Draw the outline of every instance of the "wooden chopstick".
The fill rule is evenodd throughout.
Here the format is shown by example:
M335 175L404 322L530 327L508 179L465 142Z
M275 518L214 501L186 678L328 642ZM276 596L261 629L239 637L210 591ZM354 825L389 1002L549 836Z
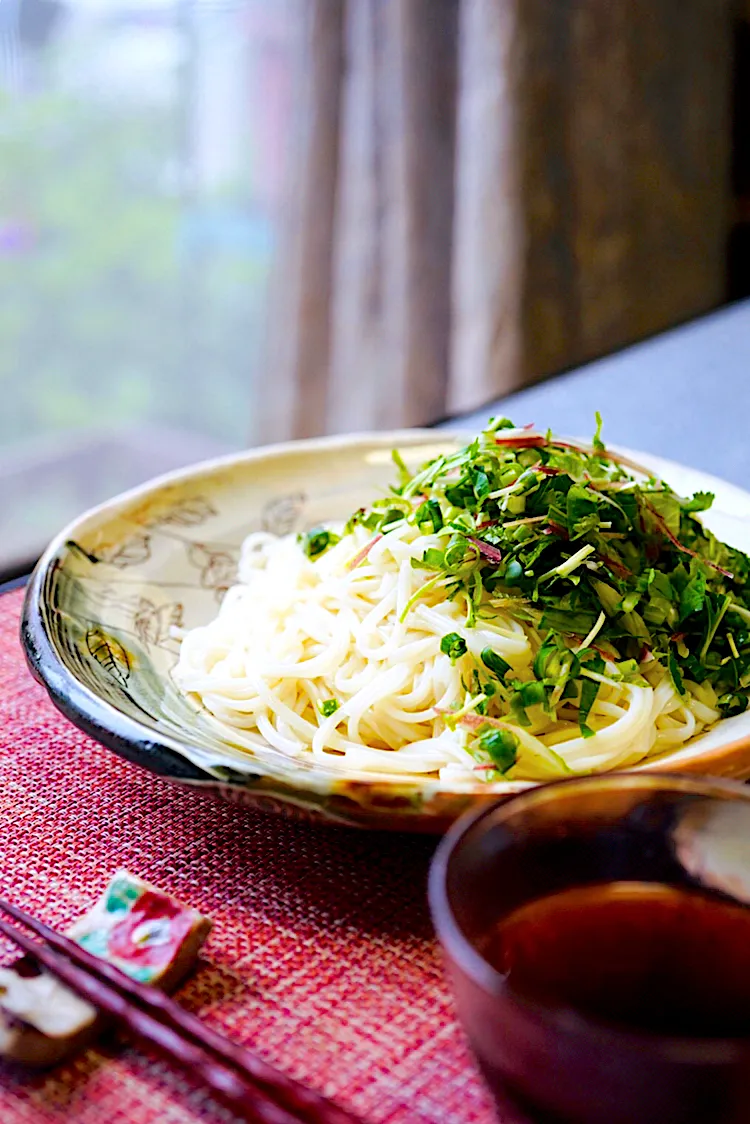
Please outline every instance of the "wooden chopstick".
M99 1009L112 1016L172 1060L177 1061L197 1075L234 1111L254 1124L295 1124L312 1118L290 1114L234 1069L222 1064L200 1046L184 1038L175 1030L135 1004L126 996L59 954L39 944L0 919L0 931L36 959L39 963Z
M233 1044L181 1007L162 992L137 982L113 965L93 955L76 943L5 900L0 898L0 909L31 929L69 960L83 967L90 975L111 985L119 992L159 1021L177 1030L184 1037L207 1050L227 1064L237 1069L281 1105L302 1119L309 1119L317 1124L357 1124L354 1118L321 1096L285 1076L243 1047ZM35 944L33 951L37 955L40 947Z
M172 1059L196 1073L228 1107L245 1119L264 1124L359 1124L356 1118L340 1109L325 1098L285 1076L246 1049L231 1043L187 1012L167 996L132 979L113 965L99 959L73 941L1 898L0 909L45 939L49 948L39 944L0 918L0 931L76 992Z

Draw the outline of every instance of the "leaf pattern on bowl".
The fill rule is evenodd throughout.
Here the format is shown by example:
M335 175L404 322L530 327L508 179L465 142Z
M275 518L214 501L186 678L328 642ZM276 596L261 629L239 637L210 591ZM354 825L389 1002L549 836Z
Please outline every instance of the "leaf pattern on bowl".
M155 526L161 524L189 527L202 525L210 518L218 514L216 507L205 496L197 495L178 502L164 514L157 517L154 521Z
M306 494L301 491L273 498L264 506L261 517L262 530L278 535L289 534L299 526L301 517L304 511L307 499Z
M131 671L129 657L122 644L99 627L93 627L86 632L86 645L91 656L121 687L126 688Z
M171 602L160 605L156 604L147 597L140 596L133 618L133 626L136 634L146 646L157 645L171 638L172 627L182 628L184 615L184 605L180 602Z
M151 557L151 536L147 534L131 536L121 543L117 543L100 548L95 552L94 556L98 561L108 563L120 569L141 565L149 561Z
M207 589L219 590L223 593L236 579L238 558L237 553L226 550L216 550L203 543L190 543L187 548L188 557L192 565L200 570L200 585Z

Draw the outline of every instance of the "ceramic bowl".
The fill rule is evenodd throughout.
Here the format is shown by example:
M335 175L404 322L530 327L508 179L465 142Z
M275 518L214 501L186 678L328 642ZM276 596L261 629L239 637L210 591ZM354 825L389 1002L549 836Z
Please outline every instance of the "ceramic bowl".
M398 446L408 463L416 464L465 440L462 434L410 430L373 435L325 438L263 448L206 463L162 477L90 511L68 526L44 552L28 588L22 620L22 638L30 668L68 719L120 755L183 787L204 791L239 804L338 824L439 833L472 805L527 787L519 784L457 786L434 779L360 775L343 777L335 769L288 757L269 748L254 755L225 743L173 685L169 671L176 661L178 644L171 634L172 626L194 627L212 618L226 589L234 582L241 541L252 530L262 528L280 534L299 531L328 519L342 518L384 492L393 477L391 450ZM750 777L750 717L750 712L725 721L683 748L638 768ZM657 470L677 491L712 490L718 499L706 521L716 533L740 548L750 550L750 494L704 474L639 454L630 454Z
M624 1021L517 986L517 974L501 972L485 955L500 922L520 908L562 892L602 885L721 893L721 904L733 902L737 912L750 901L750 789L732 782L673 776L611 774L552 783L486 808L456 824L436 852L430 869L429 894L433 921L443 949L458 1011L504 1124L735 1124L750 1119L750 1039L689 1036ZM637 979L621 961L604 962L596 955L596 922L591 922L591 937L583 954L592 980ZM748 973L722 974L706 955L705 976L717 994L746 994ZM531 961L535 944L545 941L543 925L524 930ZM652 945L654 975L664 977L663 951ZM676 1025L685 1026L686 1008L661 1010ZM635 945L648 927L647 915L629 931ZM679 949L669 949L676 965L683 961ZM570 968L571 962L562 950L559 958Z

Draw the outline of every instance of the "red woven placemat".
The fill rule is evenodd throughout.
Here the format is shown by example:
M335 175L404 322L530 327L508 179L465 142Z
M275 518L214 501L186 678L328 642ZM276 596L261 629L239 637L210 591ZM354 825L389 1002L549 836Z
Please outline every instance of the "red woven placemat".
M10 898L58 927L84 912L118 866L124 866L210 915L216 924L197 972L179 993L181 1002L236 1041L248 1045L272 1063L372 1122L438 1122L490 1124L494 1116L455 1019L425 903L426 870L434 843L422 838L320 828L259 815L179 790L116 757L61 718L26 669L17 635L21 593L0 596L0 882ZM4 1124L146 1124L183 1124L234 1120L183 1074L113 1037L44 1076L0 1066L0 1121Z

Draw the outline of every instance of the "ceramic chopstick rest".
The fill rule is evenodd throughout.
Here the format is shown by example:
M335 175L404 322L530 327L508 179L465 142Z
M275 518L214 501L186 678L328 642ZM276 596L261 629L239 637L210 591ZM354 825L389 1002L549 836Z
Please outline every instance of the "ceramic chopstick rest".
M68 929L66 934L91 953L111 963L136 980L169 991L176 987L193 965L212 925L204 916L126 871L118 871L94 906ZM23 957L11 965L0 969L0 1056L34 1066L49 1066L57 1063L90 1042L105 1021L96 1009L44 970L40 971L30 957Z

